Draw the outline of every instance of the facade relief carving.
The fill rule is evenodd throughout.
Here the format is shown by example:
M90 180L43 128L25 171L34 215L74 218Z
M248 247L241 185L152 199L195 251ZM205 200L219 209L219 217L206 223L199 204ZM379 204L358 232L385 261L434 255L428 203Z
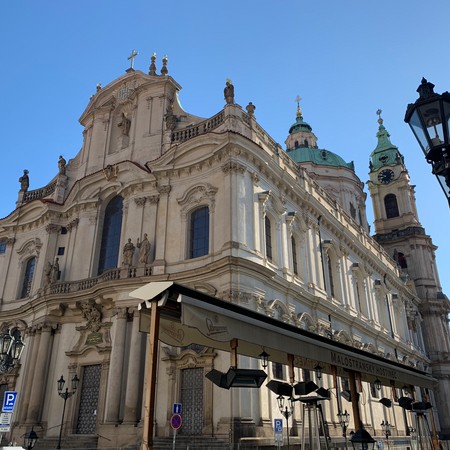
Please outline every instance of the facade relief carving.
M112 165L108 164L103 170L104 175L107 181L111 181L113 179L117 178L119 172L119 168L117 164Z
M86 319L86 325L82 326L77 326L76 329L79 333L79 337L78 341L71 350L67 352L68 356L79 356L91 348L93 348L99 353L111 351L111 344L110 329L113 323L109 322L102 322L102 308L93 299L83 302L76 302L77 309L81 311L82 316Z

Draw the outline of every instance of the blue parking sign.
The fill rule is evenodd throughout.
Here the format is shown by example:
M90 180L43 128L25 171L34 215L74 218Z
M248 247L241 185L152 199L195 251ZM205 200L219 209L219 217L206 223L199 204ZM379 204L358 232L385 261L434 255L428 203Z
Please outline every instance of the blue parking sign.
M4 395L2 408L2 412L13 412L13 411L17 396L17 392L13 391L5 391Z
M282 433L283 431L283 420L281 419L274 419L274 429L275 433Z
M175 414L181 414L182 412L182 404L180 403L174 403L172 413Z

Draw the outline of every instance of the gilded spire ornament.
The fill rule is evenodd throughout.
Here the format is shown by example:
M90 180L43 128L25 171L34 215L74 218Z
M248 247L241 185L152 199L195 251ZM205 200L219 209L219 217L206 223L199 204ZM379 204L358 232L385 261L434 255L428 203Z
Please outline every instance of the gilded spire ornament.
M302 117L302 112L300 106L301 97L298 94L295 99L295 100L297 104L297 109L296 116L298 117Z

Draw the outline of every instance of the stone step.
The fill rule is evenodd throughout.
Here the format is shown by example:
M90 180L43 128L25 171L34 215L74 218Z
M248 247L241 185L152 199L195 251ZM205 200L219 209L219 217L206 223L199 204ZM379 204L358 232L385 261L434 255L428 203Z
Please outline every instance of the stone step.
M76 450L80 449L87 450L97 450L98 436L73 435L64 436L61 441L61 448L64 449ZM50 438L42 438L38 440L34 448L36 450L43 450L56 449L58 441L58 438Z

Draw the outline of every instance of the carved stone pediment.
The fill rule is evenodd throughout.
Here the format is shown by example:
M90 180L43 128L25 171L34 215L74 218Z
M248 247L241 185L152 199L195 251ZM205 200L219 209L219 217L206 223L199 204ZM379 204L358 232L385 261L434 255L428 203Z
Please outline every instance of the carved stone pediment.
M77 303L77 307L81 312L86 321L86 325L76 327L76 329L79 333L79 337L78 341L71 350L66 353L69 356L77 356L82 354L91 349L95 350L99 353L111 351L111 342L110 329L112 325L111 322L102 322L102 318L101 305L96 304L94 300L89 300L89 301Z

